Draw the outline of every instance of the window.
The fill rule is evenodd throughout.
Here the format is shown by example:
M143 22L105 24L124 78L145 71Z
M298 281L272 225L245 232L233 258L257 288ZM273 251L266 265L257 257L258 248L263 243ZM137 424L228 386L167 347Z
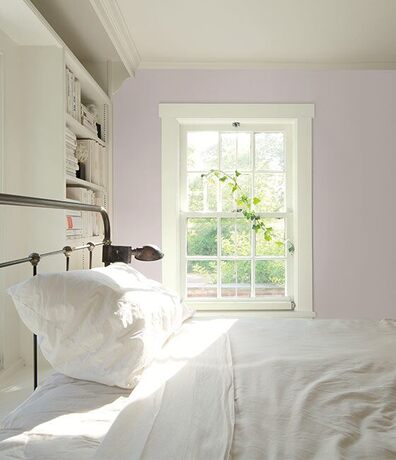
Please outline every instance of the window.
M273 310L312 314L311 219L311 129L312 105L216 105L162 104L160 110L162 119L163 177L163 245L166 256L163 267L164 282L179 291L184 300L203 310ZM245 193L251 199L258 197L262 200L256 203L255 210L272 230L273 237L271 241L266 240L262 231L255 232L250 224L240 213L228 183L220 181L209 174L211 170L220 170L231 177L238 170L240 188L235 195Z

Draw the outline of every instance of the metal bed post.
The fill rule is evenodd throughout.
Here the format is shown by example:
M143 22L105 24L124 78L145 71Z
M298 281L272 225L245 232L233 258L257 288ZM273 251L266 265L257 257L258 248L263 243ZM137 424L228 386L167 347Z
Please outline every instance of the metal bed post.
M95 244L91 242L89 242L87 243L89 254L89 269L93 268L92 267L93 257L93 251L95 247Z
M66 260L66 271L69 271L70 261L70 256L73 250L70 246L66 246L63 248L63 252L65 256Z
M38 383L38 360L37 339L37 335L33 333L33 361L34 383L34 391L37 387ZM37 253L33 253L29 256L30 258L30 262L32 266L33 270L33 276L37 276L37 267L40 260L41 259L39 254Z

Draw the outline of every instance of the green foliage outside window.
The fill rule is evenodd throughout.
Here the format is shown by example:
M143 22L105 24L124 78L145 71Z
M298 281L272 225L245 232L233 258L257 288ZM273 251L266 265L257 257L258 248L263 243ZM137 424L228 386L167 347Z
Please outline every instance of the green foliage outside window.
M230 256L234 255L247 256L251 255L250 227L256 232L256 254L271 256L284 256L284 235L273 223L274 219L265 219L255 212L255 208L262 200L258 197L250 197L242 189L237 179L242 175L237 170L233 176L218 170L212 170L208 173L201 175L203 179L210 180L214 178L230 188L236 207L236 212L243 215L244 219L231 219L227 218L221 219L221 249L222 255ZM194 218L188 232L188 253L191 257L195 255L206 256L213 256L217 254L217 228L216 219L204 218ZM284 260L257 260L255 274L256 284L275 285L285 285L285 267ZM250 283L251 277L251 261L238 262L236 266L233 261L222 262L222 284L236 283L241 284ZM217 273L215 261L189 261L191 272L205 276L211 283L216 284ZM243 222L238 228L232 223L237 220Z

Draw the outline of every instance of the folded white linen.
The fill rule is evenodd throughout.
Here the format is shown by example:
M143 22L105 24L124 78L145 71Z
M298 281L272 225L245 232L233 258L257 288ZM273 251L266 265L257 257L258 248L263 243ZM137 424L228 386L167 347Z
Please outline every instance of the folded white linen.
M220 460L229 458L232 442L234 422L234 394L231 352L227 331L234 322L229 320L217 320L208 322L190 321L184 324L182 329L164 348L153 364L144 374L142 380L131 394L129 403L121 412L94 457L99 460L164 459L174 460L183 459L207 460L212 459Z

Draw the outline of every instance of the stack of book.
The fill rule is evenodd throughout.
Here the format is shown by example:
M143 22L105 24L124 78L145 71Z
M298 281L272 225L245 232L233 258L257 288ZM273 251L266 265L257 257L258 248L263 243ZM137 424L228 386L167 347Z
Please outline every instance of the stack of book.
M67 66L65 70L66 92L66 110L72 117L81 122L81 86L79 81Z
M81 104L81 124L87 128L93 133L97 136L96 116L88 110L88 109L85 105Z
M85 162L85 180L86 180L100 186L106 186L105 173L106 169L105 165L106 161L106 157L105 148L100 145L99 143L94 140L88 139L77 139L77 150L84 154L88 158Z
M76 150L77 146L77 140L75 134L71 130L66 127L65 134L65 140L66 162L66 175L70 177L76 177L76 173L79 168L78 161L75 155Z
M99 213L83 212L69 212L68 210L66 217L67 224L66 231L67 238L87 238L101 234L103 234L103 228L102 219ZM101 192L94 192L82 187L68 186L66 193L67 199L84 203L102 206L104 206L106 201L105 194Z
M83 216L81 211L66 211L66 238L83 238Z

